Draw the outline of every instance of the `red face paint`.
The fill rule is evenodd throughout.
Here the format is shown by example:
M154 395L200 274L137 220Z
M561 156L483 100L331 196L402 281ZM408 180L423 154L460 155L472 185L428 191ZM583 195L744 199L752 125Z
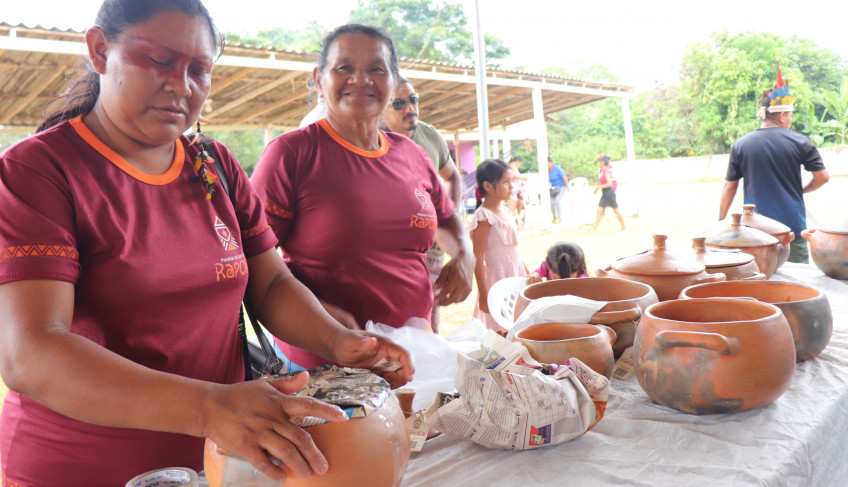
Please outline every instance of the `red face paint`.
M128 63L145 70L156 78L168 78L180 82L186 80L192 88L203 90L208 88L211 84L211 74L213 63L212 58L201 56L192 56L175 50L155 41L139 37L127 36L121 42L122 55Z

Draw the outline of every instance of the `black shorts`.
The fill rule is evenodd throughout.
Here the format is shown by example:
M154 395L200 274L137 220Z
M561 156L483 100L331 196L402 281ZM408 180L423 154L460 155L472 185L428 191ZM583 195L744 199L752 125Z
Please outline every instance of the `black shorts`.
M602 188L602 194L601 198L599 202L599 207L606 208L618 208L615 190L611 188Z

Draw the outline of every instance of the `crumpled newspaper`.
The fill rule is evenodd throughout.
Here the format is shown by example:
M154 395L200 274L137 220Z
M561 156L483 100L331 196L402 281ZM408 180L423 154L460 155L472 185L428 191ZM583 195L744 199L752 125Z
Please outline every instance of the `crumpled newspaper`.
M610 380L594 371L577 359L570 359L565 365L541 364L532 359L524 346L507 340L491 331L485 336L479 352L459 355L459 367L456 378L457 393L439 395L425 414L427 424L443 433L469 439L487 448L521 450L559 444L581 436L603 417L609 393Z

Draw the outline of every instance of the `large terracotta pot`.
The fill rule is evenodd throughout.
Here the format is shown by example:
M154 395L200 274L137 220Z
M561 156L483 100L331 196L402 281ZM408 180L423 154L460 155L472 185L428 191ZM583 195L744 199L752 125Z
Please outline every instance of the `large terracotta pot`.
M608 268L597 270L598 275L602 277L616 277L644 283L652 287L655 291L660 301L676 299L683 288L696 284L721 281L725 280L725 276L721 273L708 274L704 265L695 261L692 257L677 255L667 250L666 245L667 235L654 235L654 247L647 251L619 259Z
M389 394L384 404L367 416L336 423L328 423L305 428L328 461L329 469L326 474L307 477L297 477L286 468L288 476L285 482L285 487L333 487L337 486L364 487L380 486L387 487L399 486L406 470L410 454L410 440L403 412L394 394ZM207 437L204 460L204 469L210 487L236 487L246 485L262 485L262 479L254 479L253 469L244 459L219 454L217 445ZM266 481L271 482L265 475L258 474Z
M757 229L740 224L741 214L736 213L732 216L732 222L729 226L707 236L705 243L707 248L730 249L737 249L754 256L756 262L760 272L765 274L767 279L773 275L778 265L778 258L784 247L776 237Z
M570 295L597 301L604 301L608 303L590 318L589 323L609 326L616 334L616 340L613 346L614 355L619 356L624 350L632 345L635 332L644 309L658 301L656 293L649 285L638 282L615 278L588 277L590 278L574 278L544 281L524 288L517 298L514 311L515 319L519 317L532 300L544 297Z
M824 274L835 279L848 280L848 227L844 228L808 229L801 232L801 236L809 242L810 254L814 263Z
M796 236L792 230L784 224L778 221L755 212L755 205L751 204L744 204L740 224L758 229L777 238L782 246L779 251L777 262L777 269L787 261L790 251L790 243Z
M764 280L766 275L760 272L755 261L754 256L736 249L725 250L707 249L705 245L705 237L693 237L693 248L695 260L705 265L705 270L709 273L721 273L725 275L727 281L734 280Z
M525 346L533 358L541 363L558 364L563 364L570 358L577 358L597 372L611 379L614 363L612 344L616 338L615 332L609 327L582 323L543 323L530 326L518 331L515 336L515 340Z
M719 298L669 300L650 306L646 311L634 340L635 374L643 390L657 403L691 414L733 413L767 405L779 397L790 385L795 368L795 352L792 334L786 319L776 306L754 300Z
M826 295L817 288L803 284L779 281L729 281L694 286L684 289L680 298L732 297L748 297L777 306L785 316L792 332L796 354L796 361L802 361L816 356L826 347L831 338L833 321L831 308Z

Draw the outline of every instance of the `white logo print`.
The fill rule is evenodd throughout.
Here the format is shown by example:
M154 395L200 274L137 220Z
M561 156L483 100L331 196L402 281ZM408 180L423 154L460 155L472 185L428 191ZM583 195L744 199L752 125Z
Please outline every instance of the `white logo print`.
M239 247L235 238L226 225L216 216L215 219L214 226L215 230L218 235L223 246L225 250L229 251L238 249Z
M432 209L430 202L429 195L420 191L415 187L414 193L420 204L422 210Z

